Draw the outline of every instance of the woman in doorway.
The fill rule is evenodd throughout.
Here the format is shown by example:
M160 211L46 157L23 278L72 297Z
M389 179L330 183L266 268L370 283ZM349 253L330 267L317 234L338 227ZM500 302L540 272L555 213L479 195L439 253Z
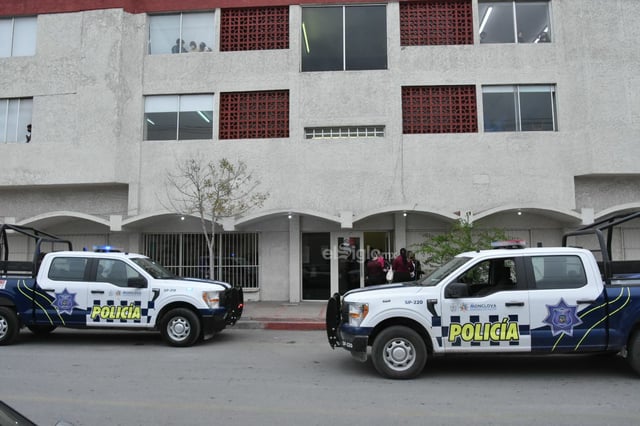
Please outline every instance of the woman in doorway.
M395 258L392 264L393 274L393 282L404 282L412 280L411 273L415 271L413 265L410 261L407 256L406 248L400 248L400 255Z
M367 276L366 285L370 285L385 284L386 282L384 267L385 265L384 258L380 254L379 250L375 249L372 252L372 258L367 263Z

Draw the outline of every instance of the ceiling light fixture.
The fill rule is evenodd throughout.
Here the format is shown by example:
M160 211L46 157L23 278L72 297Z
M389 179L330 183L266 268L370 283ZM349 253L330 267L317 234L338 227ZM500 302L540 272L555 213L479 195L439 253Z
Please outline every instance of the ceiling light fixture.
M211 122L209 118L200 111L197 111L197 112L203 119L204 120L208 123L210 123Z
M482 33L487 22L493 10L493 7L491 6L489 7L488 7L484 15L479 29L479 33Z
M309 44L307 35L305 23L303 21L302 26L302 28L305 45L306 51L308 55L310 52Z

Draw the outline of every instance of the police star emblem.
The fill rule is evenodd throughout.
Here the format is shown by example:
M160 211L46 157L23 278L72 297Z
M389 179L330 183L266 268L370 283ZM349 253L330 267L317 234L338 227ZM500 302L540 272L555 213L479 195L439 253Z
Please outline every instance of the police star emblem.
M548 316L542 321L551 327L552 336L556 336L562 333L573 337L573 329L584 322L577 316L577 306L568 306L562 297L560 301L557 305L546 305L548 312Z
M55 298L52 304L60 313L73 314L73 308L78 305L75 301L75 297L77 293L70 293L66 288L60 293L55 293Z

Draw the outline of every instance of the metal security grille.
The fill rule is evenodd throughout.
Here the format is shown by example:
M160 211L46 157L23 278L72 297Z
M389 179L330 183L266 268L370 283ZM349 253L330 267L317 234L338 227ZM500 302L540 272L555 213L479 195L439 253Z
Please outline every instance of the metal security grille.
M219 139L281 138L289 137L289 91L285 90L275 91L239 92L221 93L220 100Z
M400 2L400 30L402 46L439 45L456 45L473 44L473 27L472 4L471 0L430 0L419 2Z
M289 49L289 6L280 7L222 9L221 14L220 47L220 51L235 51L281 49Z
M469 85L465 86L406 86L402 88L403 134L440 133L469 133L478 131L477 118L476 91L474 86Z
M142 250L144 254L157 261L178 276L201 278L209 278L209 262L208 251L205 239L202 234L142 234ZM216 235L214 247L215 256L214 261L214 279L222 281L245 288L259 288L258 233L229 233Z
M363 138L384 137L385 126L350 126L348 127L325 127L305 128L305 139L321 139L344 138Z

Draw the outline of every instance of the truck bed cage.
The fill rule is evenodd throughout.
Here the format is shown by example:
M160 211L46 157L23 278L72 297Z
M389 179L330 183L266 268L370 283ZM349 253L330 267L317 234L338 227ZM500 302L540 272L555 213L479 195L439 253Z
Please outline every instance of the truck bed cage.
M624 223L640 217L640 211L629 213L621 214L608 217L577 229L577 230L563 234L562 245L567 247L567 239L572 236L595 235L598 241L602 258L603 271L605 278L610 278L613 272L611 267L612 263L612 247L613 229L618 226Z
M72 243L68 240L59 237L39 230L31 227L25 226L6 224L0 225L0 276L6 276L11 272L20 275L28 275L35 276L37 272L40 262L45 253L41 249L43 243L64 244L67 250L72 250ZM31 261L9 261L9 253L8 234L12 232L17 233L35 241L35 247Z

